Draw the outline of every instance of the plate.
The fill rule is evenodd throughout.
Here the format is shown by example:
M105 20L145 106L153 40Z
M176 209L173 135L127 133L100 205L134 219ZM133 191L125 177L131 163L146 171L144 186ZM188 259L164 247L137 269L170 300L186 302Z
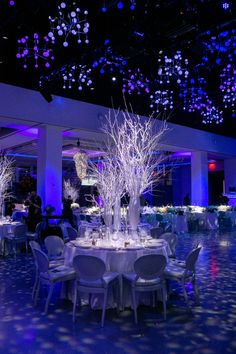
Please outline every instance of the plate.
M126 247L124 247L124 249L129 250L139 250L145 248L142 246L134 246L130 245Z

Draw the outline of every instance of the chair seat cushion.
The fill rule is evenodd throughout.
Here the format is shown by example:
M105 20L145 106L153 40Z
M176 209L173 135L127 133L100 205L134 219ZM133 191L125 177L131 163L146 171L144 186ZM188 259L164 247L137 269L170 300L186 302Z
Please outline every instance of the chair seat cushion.
M176 259L169 259L171 265L172 264L176 266L180 266L178 267L184 268L186 267L186 263L187 262Z
M49 270L47 273L41 273L41 275L42 279L43 279L55 282L56 281L63 281L75 279L76 274L73 268L62 265Z
M54 259L56 260L49 261L49 269L55 268L61 266L65 265L64 264L64 259Z
M79 279L77 284L80 286L87 287L103 288L103 287L107 286L118 277L119 273L113 272L108 272L103 275L103 278L93 281L91 280Z
M26 235L27 238L34 240L34 239L38 239L38 234L36 233L31 232L27 232Z
M123 276L124 278L137 286L141 286L156 285L161 283L161 278L150 279L150 280L139 278L136 281L136 273L124 273Z
M191 276L193 273L190 271L186 272L186 269L177 265L169 263L166 267L164 271L164 274L165 278L175 278L182 279L180 278Z

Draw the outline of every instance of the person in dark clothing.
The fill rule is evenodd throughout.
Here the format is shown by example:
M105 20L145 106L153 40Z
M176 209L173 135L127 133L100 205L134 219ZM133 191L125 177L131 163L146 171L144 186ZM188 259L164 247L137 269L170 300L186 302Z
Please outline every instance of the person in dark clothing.
M187 193L184 198L183 201L183 205L185 206L189 206L190 204L190 198L188 193Z
M62 213L65 219L67 219L72 226L72 227L74 226L73 219L73 212L71 206L71 205L73 202L73 201L70 195L69 195L67 199L66 197L63 201L63 209Z
M28 230L31 232L35 232L36 225L40 222L42 221L42 209L41 211L42 202L41 197L37 195L35 191L32 191L29 196L25 203L26 206L28 206L28 216L27 220L28 226Z

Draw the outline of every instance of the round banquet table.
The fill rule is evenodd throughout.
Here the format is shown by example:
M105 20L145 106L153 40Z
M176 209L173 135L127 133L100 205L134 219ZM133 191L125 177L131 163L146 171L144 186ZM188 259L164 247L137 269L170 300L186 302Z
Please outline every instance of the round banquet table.
M21 224L20 222L10 222L6 220L0 220L0 254L3 255L4 247L4 238L8 233L12 233L14 232L14 228L18 225L22 225Z
M116 249L115 247L102 247L90 246L85 241L83 245L83 240L79 240L71 241L65 244L64 253L65 261L65 265L72 266L73 258L77 255L92 255L100 258L105 262L107 271L113 272L117 272L120 274L119 281L120 304L120 308L129 307L131 306L131 299L130 290L126 283L123 284L122 274L125 273L134 271L133 266L136 259L144 255L153 254L161 254L165 256L167 260L171 252L168 243L162 239L151 240L149 244L145 244L145 246L132 246L120 249ZM92 298L91 304L93 308L102 308L102 298L97 295ZM146 297L145 293L140 295L139 302L148 305L151 301L151 297ZM108 301L108 307L116 307L116 299L110 294ZM72 298L71 293L68 297Z

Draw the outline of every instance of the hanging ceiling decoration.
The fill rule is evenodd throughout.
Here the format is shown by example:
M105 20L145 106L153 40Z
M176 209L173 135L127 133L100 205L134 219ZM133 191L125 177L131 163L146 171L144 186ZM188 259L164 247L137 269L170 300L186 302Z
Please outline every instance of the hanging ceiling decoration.
M89 28L89 24L87 21L88 10L83 10L77 5L78 1L71 3L62 2L58 7L58 15L55 17L49 16L50 25L51 27L50 31L48 34L54 44L57 36L63 38L63 46L68 48L69 43L68 41L70 36L73 36L77 38L77 42L78 44L82 43L82 37L86 38L84 41L87 45L89 42L88 36Z
M34 68L39 68L39 63L43 61L46 68L50 68L51 63L54 59L53 50L50 46L50 42L49 38L45 35L41 40L38 33L34 33L32 37L28 36L25 36L19 39L18 40L18 48L16 58L23 61L23 67L27 70L29 62L33 62Z
M78 65L69 65L71 66L65 68L61 73L63 81L63 88L66 89L70 89L74 86L76 86L79 91L83 90L83 88L87 88L90 87L91 89L92 82L93 82L91 78L91 70L89 67L88 69L86 65L80 65L76 64Z
M86 177L87 173L88 161L88 156L84 153L80 151L78 151L73 157L73 159L75 163L76 170L77 176L78 176L80 180L82 180Z
M123 79L123 85L122 92L125 93L131 94L135 94L139 95L143 93L149 93L150 91L149 87L150 83L149 79L144 76L140 68L135 69L137 70L132 70L130 69L124 74Z
M110 41L106 39L105 44L104 54L95 59L92 64L93 68L99 70L99 73L103 75L103 74L107 74L112 75L113 82L114 81L116 80L116 74L122 74L124 73L124 69L127 64L127 63L126 59L122 56L117 55L113 53L112 47L110 45Z
M158 75L157 79L160 85L164 85L168 84L168 86L171 82L175 82L179 85L182 81L182 80L187 78L189 74L188 67L188 59L184 59L183 60L181 51L177 51L172 58L170 58L161 51L160 53L159 51L158 66Z
M220 75L221 80L220 89L223 95L223 99L224 107L227 108L231 108L234 114L235 110L236 94L236 68L234 68L233 63L229 63L222 71Z
M130 10L133 11L136 9L136 0L120 1L122 0L114 0L109 2L108 0L104 0L103 3L102 7L101 9L103 13L107 12L110 8L116 5L116 6L118 10L122 10L127 7L128 4Z
M163 109L164 111L171 110L174 108L173 93L173 91L171 90L156 90L154 94L150 95L151 102L150 107L158 113Z
M201 77L197 77L196 79L185 80L184 82L180 84L180 88L181 88L179 96L181 100L183 110L188 112L191 113L198 111L200 111L206 107L206 105L209 105L211 101L209 99L206 90L206 81L205 79Z
M11 38L19 31L18 50L16 54L18 61L23 63L23 68L36 69L27 71L25 82L31 88L38 89L38 81L40 76L40 88L47 87L53 94L64 95L76 99L80 96L89 102L105 105L109 105L112 95L115 107L122 106L120 99L123 93L131 96L130 101L139 112L145 115L150 114L150 110L163 111L174 110L173 116L184 124L186 119L192 120L196 127L203 118L205 124L222 121L222 109L225 119L235 114L235 72L236 38L234 7L233 2L229 9L215 4L213 0L197 2L192 0L186 2L170 1L156 2L149 0L140 1L130 0L101 0L96 2L79 0L58 0L54 2L25 0L21 1L7 0L3 9L11 14L10 25L2 19L4 32L0 42L2 53L0 57L0 64L9 69L15 58L5 57L5 49L12 48ZM3 75L2 81L10 82L9 76L14 76L19 85L25 86L21 75L17 75L16 69L14 73L9 72ZM30 4L31 17L23 10ZM81 47L77 43L86 43L81 54ZM49 34L44 37L39 31L44 31ZM214 10L217 18L209 16ZM25 28L30 29L32 33L24 32ZM11 10L9 5L17 5ZM177 16L173 18L172 10ZM196 67L200 68L196 75ZM186 113L181 112L182 108Z
M209 105L206 105L204 109L204 110L201 111L202 120L203 124L210 124L214 123L218 125L219 124L223 122L223 111L219 110L219 108L213 105L211 101L209 101Z

